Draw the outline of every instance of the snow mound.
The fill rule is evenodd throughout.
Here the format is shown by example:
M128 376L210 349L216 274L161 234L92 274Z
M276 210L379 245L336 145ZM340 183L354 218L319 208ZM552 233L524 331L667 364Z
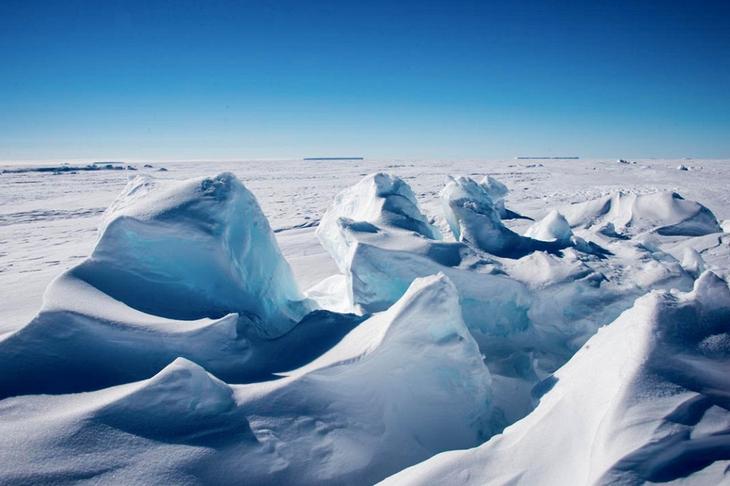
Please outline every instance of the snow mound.
M440 195L445 217L456 240L463 242L478 249L497 256L503 257L518 258L534 251L557 251L566 246L563 242L554 241L550 242L542 241L522 236L507 228L501 220L499 212L484 185L477 183L471 178L461 176L456 178L450 178Z
M191 321L174 320L146 314L127 306L67 272L56 279L47 291L43 310L26 326L0 340L0 397L32 393L66 393L92 390L143 379L155 374L177 357L183 357L201 364L222 378L239 383L268 378L274 373L299 367L332 346L338 339L361 320L355 316L316 311L305 316L294 329L275 340L261 336L258 324L243 316L230 314L219 319L202 319Z
M568 246L571 242L573 235L570 225L566 219L556 210L551 210L543 219L530 226L524 236L538 240L550 242L555 242Z
M714 215L709 209L697 202L683 199L680 195L674 192L662 192L640 195L633 193L618 192L597 199L567 206L560 210L572 227L597 228L611 224L614 230L624 234L633 235L646 232L654 232L660 235L671 236L698 236L723 231Z
M730 462L730 402L730 382L727 377L730 354L730 290L725 282L710 272L705 272L696 282L692 292L658 291L644 297L612 324L601 329L575 356L536 391L543 395L535 411L477 449L447 452L389 478L384 484L631 484L678 481L696 484L720 484L727 481Z
M122 389L124 394L108 394L113 400L91 413L95 420L132 434L158 441L206 445L224 434L229 441L231 436L242 435L251 441L255 440L246 420L236 413L237 406L232 388L208 373L201 366L182 358L178 358L150 379Z
M20 478L30 481L60 482L90 474L95 480L129 484L141 481L228 484L243 477L252 484L369 484L443 450L475 446L492 434L490 376L477 347L461 319L457 291L444 275L417 280L390 310L369 318L318 359L276 381L229 387L188 360L177 360L149 380L78 395L15 397L2 402L3 420L0 424L0 463L7 465L0 472L0 483Z
M567 255L563 258L544 252L535 252L515 261L506 268L511 277L533 287L544 287L555 284L575 284L585 278L601 281L602 277L589 266L575 255Z
M287 263L282 256L270 227L255 198L236 177L228 172L212 178L202 178L162 185L150 178L138 178L132 181L110 209L101 230L101 235L91 257L71 271L74 276L131 307L149 314L176 319L218 318L230 313L241 313L260 323L262 333L272 336L280 335L291 329L308 310Z
M254 422L253 429L263 447L276 452L252 467L250 463L242 466L252 483L292 484L355 483L370 484L403 467L459 444L477 444L493 434L490 377L478 347L462 320L457 292L452 283L442 274L414 281L402 298L388 310L363 322L327 353L262 394L254 384L242 389L239 398L244 407L263 417L258 422L267 429L259 431ZM310 418L298 428L291 427L292 419L301 417L303 409ZM277 462L287 464L281 470L270 471Z

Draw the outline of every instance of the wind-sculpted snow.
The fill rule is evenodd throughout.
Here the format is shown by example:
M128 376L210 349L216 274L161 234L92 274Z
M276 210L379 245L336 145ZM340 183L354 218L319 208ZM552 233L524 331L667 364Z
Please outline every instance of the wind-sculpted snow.
M387 312L371 317L348 334L340 343L305 367L277 381L240 386L227 385L190 361L178 359L151 379L80 395L14 397L1 402L0 443L0 482L52 483L72 481L94 476L95 481L123 484L152 483L266 484L369 484L445 449L475 446L492 434L490 377L478 348L461 319L457 291L444 275L416 280L403 297Z
M506 197L509 192L509 190L506 185L492 176L486 175L479 183L487 193L491 199L495 208L498 212L501 219L505 220L514 219L525 219L530 220L532 219L507 208L506 205Z
M261 337L258 325L245 317L231 314L219 319L201 319L193 321L174 320L146 314L131 308L66 273L55 281L47 293L44 309L25 327L0 341L0 397L33 393L66 393L93 390L146 378L158 372L177 357L184 357L200 364L224 380L237 383L271 379L274 373L291 370L305 364L333 345L350 329L363 319L356 316L319 311L310 313L291 331L276 339Z
M545 383L544 389L549 389L534 412L475 450L444 453L390 478L383 484L536 484L553 485L576 484L636 484L687 480L691 484L723 484L730 479L730 381L728 377L730 358L730 292L726 282L707 271L696 281L693 292L658 291L641 298L615 322L599 331L570 361Z
M609 231L632 236L645 232L655 232L660 235L698 236L722 231L720 225L712 212L704 206L694 201L685 200L676 192L662 192L640 195L633 193L618 192L611 195L565 207L560 210L572 227L608 227Z
M489 193L484 186L467 177L459 177L450 179L441 193L442 206L445 217L454 236L458 240L485 252L502 257L518 258L534 251L544 251L555 252L571 244L563 239L551 241L544 241L519 235L505 226L501 220L500 215Z

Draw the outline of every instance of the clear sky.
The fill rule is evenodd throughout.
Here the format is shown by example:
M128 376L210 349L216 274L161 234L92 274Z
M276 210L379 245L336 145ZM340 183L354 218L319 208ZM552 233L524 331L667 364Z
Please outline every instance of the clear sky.
M585 157L730 157L730 2L614 1L287 1L66 1L0 0L0 160L43 159L230 159L337 155L416 158L483 158L522 155L577 155Z

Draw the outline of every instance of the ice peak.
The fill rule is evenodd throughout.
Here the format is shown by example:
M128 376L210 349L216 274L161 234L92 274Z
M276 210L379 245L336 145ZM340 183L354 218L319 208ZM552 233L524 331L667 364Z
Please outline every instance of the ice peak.
M148 314L177 319L217 318L233 312L247 315L260 324L259 329L264 336L276 336L288 331L306 312L308 307L298 289L289 265L281 254L273 233L255 197L233 174L225 172L216 176L166 184L148 179L139 179L130 183L112 207L92 257L73 270L74 275L112 297Z

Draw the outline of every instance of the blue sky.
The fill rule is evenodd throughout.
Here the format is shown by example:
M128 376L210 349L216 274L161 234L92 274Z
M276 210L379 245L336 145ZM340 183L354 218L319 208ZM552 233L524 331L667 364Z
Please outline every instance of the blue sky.
M376 1L361 2L329 1L66 1L0 0L0 160L43 159L227 159L345 155L408 158L482 158L524 155L577 155L585 157L730 157L730 2Z

